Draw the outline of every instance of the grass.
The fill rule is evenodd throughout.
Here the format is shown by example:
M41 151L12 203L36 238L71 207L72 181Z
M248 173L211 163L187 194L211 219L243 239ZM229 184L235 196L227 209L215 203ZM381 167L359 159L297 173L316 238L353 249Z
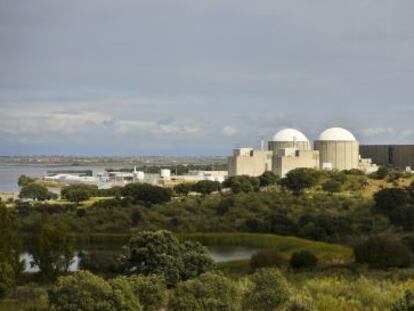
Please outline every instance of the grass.
M263 249L273 249L289 255L295 251L306 250L313 252L319 259L323 263L338 264L342 264L351 262L353 258L353 253L351 248L336 244L332 244L308 240L295 237L274 235L272 234L245 233L189 233L187 234L178 234L178 237L182 240L186 240L197 241L207 246L242 246Z

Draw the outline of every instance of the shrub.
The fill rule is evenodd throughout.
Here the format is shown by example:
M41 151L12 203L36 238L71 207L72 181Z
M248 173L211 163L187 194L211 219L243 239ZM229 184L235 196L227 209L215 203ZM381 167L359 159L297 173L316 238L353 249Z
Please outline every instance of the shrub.
M329 180L322 184L322 189L327 192L332 193L340 192L342 187L342 183L336 180Z
M250 265L253 270L254 270L267 267L278 267L283 265L285 261L284 259L278 251L272 250L262 250L252 255L252 256L250 260Z
M124 248L124 252L121 258L121 264L125 272L131 273L138 273L146 275L158 274L164 277L168 285L174 285L179 281L194 277L209 270L213 266L213 262L206 248L197 242L189 242L181 243L168 231L161 231L153 232L145 231L137 234L131 238L129 242Z
M375 206L375 210L386 215L390 215L392 211L400 207L404 207L408 203L410 198L408 193L405 189L397 188L389 188L387 189L382 189L374 194Z
M317 265L318 261L317 257L311 252L309 251L300 251L298 252L294 252L291 256L290 261L289 263L291 267L296 269L303 268L309 268L314 267Z
M276 175L271 171L265 171L260 177L259 175L259 179L260 187L264 187L274 185L279 181L279 177Z
M45 186L38 184L34 183L30 183L27 185L22 187L18 197L23 198L37 200L42 201L51 199L55 199L57 197L56 194L49 192L47 188Z
M25 175L20 175L22 176L19 176L17 184L21 187L26 186L36 181L36 179L29 177Z
M187 183L181 183L174 186L174 192L179 195L188 195L188 194L192 189L192 185Z
M288 283L285 277L280 272L278 269L265 268L257 271L252 277L251 279L253 283L253 288L247 292L244 298L243 305L245 310L250 310L273 311L281 306L289 300L290 295L290 291Z
M293 170L292 170L286 174L286 177L281 180L281 184L286 188L292 191L293 193L298 194L305 189L313 187L316 184L317 180L314 173L314 170L306 168L298 168Z
M168 293L165 280L163 277L154 275L148 276L137 275L128 278L128 281L133 290L135 294L139 299L144 311L157 311L165 308L168 302Z
M132 290L126 280L122 278L118 278L109 282L87 271L79 271L67 276L59 277L57 281L49 291L49 301L51 310L60 311L85 310L86 311L113 311L120 310L131 311L135 310L140 311L141 307L137 298L132 294Z
M6 296L13 287L14 285L15 278L15 274L13 268L9 263L5 262L0 262L0 297L2 297Z
M132 183L125 186L122 190L122 195L131 198L134 203L143 202L147 204L159 204L171 201L172 190L168 188L165 188L144 183L145 184L136 183Z
M143 310L138 297L131 286L129 280L125 277L119 277L109 280L109 284L112 288L112 298L115 310L130 311L139 311Z
M97 195L98 191L98 189L96 186L83 184L79 184L75 185L71 185L63 188L61 192L61 197L71 202L76 202L76 203L87 200L91 197Z
M176 288L170 302L170 306L171 310L191 311L220 311L224 310L229 311L236 311L240 310L240 297L238 289L236 285L233 281L220 274L212 273L206 273L195 279L177 284Z
M368 264L370 267L374 268L407 267L411 264L411 254L408 248L400 242L384 237L373 237L358 245L354 248L355 262Z
M241 175L239 176L234 176L229 178L225 181L224 181L222 186L231 188L232 192L236 194L242 192L247 193L255 191L258 191L260 188L260 183L258 178L245 175Z
M392 311L410 311L414 310L414 292L410 290L407 290L402 298L400 299L392 305L391 310Z
M221 188L221 183L217 181L203 180L192 185L191 189L195 192L197 192L203 194L209 194L213 192L219 191Z

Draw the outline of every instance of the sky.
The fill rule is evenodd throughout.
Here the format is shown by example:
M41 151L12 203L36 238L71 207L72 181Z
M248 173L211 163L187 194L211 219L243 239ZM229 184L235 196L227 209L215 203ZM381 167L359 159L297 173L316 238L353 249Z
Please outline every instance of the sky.
M341 126L351 130L361 143L414 143L414 0L189 0L0 0L0 155L62 154L69 155L228 155L234 147L259 146L261 137L268 141L279 128L292 127L300 129L311 139L330 126Z

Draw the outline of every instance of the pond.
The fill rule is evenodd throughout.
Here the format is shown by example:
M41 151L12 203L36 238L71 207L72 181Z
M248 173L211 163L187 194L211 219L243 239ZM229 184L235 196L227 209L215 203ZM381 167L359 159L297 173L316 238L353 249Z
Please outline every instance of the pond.
M239 246L235 247L233 246L229 247L221 246L216 247L212 246L207 248L215 263L219 263L231 261L236 260L240 260L249 259L252 255L258 251L258 249L246 247ZM25 272L37 272L39 271L38 267L30 265L33 259L32 255L28 252L24 252L21 257L25 262ZM79 270L81 259L79 255L79 251L77 251L72 263L70 267L69 266L69 271L75 271ZM88 250L83 250L86 252Z

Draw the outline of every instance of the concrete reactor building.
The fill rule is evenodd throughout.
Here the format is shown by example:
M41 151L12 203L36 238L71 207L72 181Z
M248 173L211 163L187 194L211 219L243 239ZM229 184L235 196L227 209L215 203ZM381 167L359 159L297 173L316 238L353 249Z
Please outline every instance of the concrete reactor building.
M359 165L359 144L353 134L347 130L339 127L333 127L322 132L319 137L314 143L314 148L319 151L320 164L320 168L325 169L334 169L341 170L358 169Z
M268 144L268 150L264 150L262 143L262 150L255 150L252 148L242 148L234 149L233 156L228 158L228 176L246 175L251 176L260 176L266 171L271 171L277 175L283 177L290 171L297 168L308 168L332 170L342 170L359 169L365 172L372 172L379 168L368 159L361 159L359 153L359 144L354 135L347 130L339 127L333 127L322 132L319 137L314 143L314 149L311 148L310 140L301 132L295 129L290 128L284 129L276 133Z

